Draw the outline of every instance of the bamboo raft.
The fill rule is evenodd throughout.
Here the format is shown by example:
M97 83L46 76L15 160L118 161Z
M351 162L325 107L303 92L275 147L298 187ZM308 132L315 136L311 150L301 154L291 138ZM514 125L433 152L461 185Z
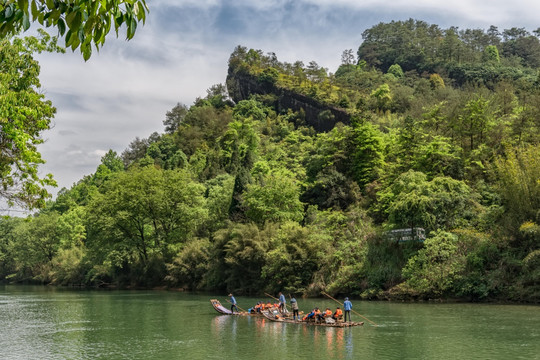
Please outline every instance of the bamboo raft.
M342 328L347 327L358 326L362 326L365 322L345 322L341 321L325 322L310 321L296 320L291 319L282 317L279 313L273 313L268 311L264 311L260 313L267 319L271 321L276 322L295 324L301 324L311 326L337 327ZM328 320L333 320L332 318Z

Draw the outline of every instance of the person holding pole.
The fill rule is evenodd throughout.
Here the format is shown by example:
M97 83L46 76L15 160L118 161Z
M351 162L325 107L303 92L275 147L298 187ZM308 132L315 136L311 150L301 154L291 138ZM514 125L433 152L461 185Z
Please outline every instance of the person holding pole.
M231 313L235 314L234 313L234 309L236 309L237 314L239 311L237 306L237 302L231 292L228 296L230 297L231 309Z
M296 318L300 319L299 316L299 310L297 301L294 296L290 300L293 313L293 320L296 320Z
M349 300L350 308L350 310L353 312L357 315L363 318L368 321L375 326L379 326L377 324L364 316L353 310L352 309L352 303L351 305ZM343 304L325 292L323 290L322 294L323 294L334 301L341 305L343 305ZM348 301L348 298L345 298L346 301ZM350 318L350 312L349 314L349 320Z
M350 302L348 297L345 297L345 300L343 305L344 307L344 322L348 321L347 320L347 316L348 314L349 322L351 322L351 317L352 303Z
M279 309L281 313L286 313L286 299L283 293L281 292L279 292Z

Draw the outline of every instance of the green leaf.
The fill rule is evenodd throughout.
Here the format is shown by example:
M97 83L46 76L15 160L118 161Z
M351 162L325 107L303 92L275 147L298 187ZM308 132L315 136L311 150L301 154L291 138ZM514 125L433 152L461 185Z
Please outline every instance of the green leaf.
M77 14L76 12L71 12L65 17L67 25L71 29L73 29L73 25L75 18Z
M71 45L71 49L74 51L80 44L80 40L76 33L73 33L71 37L72 40Z
M132 39L135 34L135 33L137 26L137 20L136 22L135 18L132 18L129 24L128 29L127 35L127 39Z
M13 11L11 7L12 6L9 6L5 8L5 12L4 12L6 20L7 19L8 19L13 15Z
M17 0L18 8L24 12L26 14L28 14L28 0Z
M73 25L74 28L77 29L81 26L82 17L80 12L77 12L74 20L72 25Z
M103 31L101 27L97 27L94 32L93 38L96 45L100 43L102 37Z
M24 14L24 12L18 9L15 9L15 13L14 20L12 21L17 22L19 22L22 18Z
M139 9L137 16L138 20L140 21L142 20L144 25L144 23L146 18L146 6L143 2L139 1L138 5Z
M81 27L78 32L78 38L81 43L83 43L85 39L85 35L83 30Z
M61 13L60 10L52 10L54 11L50 12L50 18L51 20L52 18L53 22L57 22L57 21L60 17Z
M59 30L60 35L64 35L66 28L64 20L60 18L58 21L57 25Z
M72 38L73 32L70 30L68 30L65 37L65 46L68 47L70 46L73 40Z
M97 20L96 16L92 16L88 18L84 26L84 34L88 36L92 34L94 28L94 24L95 24Z
M36 4L36 2L37 1L33 0L31 6L31 11L33 19L34 20L36 20L38 17L40 13Z
M124 21L124 17L123 14L119 14L115 19L115 27L116 29L120 27Z
M92 49L91 44L89 43L85 43L81 45L84 60L86 61L91 57Z
M29 16L25 13L23 17L23 21L22 23L24 31L28 30L30 27L30 25Z

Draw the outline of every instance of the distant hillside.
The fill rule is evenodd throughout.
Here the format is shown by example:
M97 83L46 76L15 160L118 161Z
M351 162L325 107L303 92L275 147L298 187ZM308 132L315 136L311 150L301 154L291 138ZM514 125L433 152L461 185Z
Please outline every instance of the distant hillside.
M135 139L121 155L109 150L94 174L85 177L69 189L65 189L37 215L26 219L4 218L0 220L0 278L7 282L33 282L95 286L140 287L167 286L251 294L286 292L314 296L323 292L369 299L458 299L468 301L540 302L540 85L538 67L540 60L539 30L530 33L523 29L444 29L416 20L380 23L365 32L357 52L345 49L340 67L333 72L313 62L281 63L275 54L238 46L230 56L226 85L214 85L190 107L179 103L164 115L164 132Z

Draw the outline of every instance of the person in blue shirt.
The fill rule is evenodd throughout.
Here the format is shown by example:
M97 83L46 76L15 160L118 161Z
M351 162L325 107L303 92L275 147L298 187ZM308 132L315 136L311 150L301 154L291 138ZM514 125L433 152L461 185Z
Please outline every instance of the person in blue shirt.
M352 309L352 303L350 302L348 297L345 297L344 306L344 322L348 321L347 320L347 316L348 314L349 322L351 322L351 317L350 313Z
M284 294L281 293L283 292L279 292L279 308L280 312L285 313L286 311L286 299L284 295Z
M310 319L314 319L316 315L316 309L318 308L314 308L309 314L305 315L302 319L302 321L309 321Z
M234 313L234 309L236 309L237 314L239 311L237 306L237 302L231 292L228 296L230 297L231 309L231 313L235 314Z

